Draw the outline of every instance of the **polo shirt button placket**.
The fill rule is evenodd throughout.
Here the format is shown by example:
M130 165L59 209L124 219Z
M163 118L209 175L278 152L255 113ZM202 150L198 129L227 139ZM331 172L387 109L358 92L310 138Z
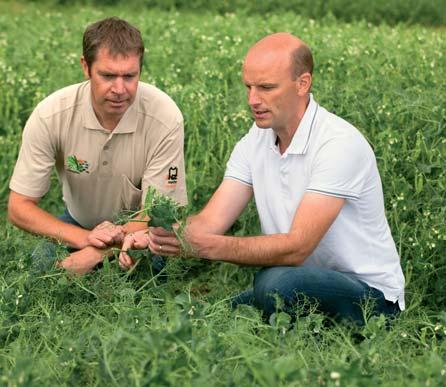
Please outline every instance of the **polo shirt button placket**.
M280 177L281 191L283 198L288 199L289 185L288 179L289 180L288 162L288 158L286 155L285 157L281 157L280 162Z
M110 164L108 154L109 156L110 145L107 143L103 146L103 150L101 160L100 162L101 166L102 172L107 174L109 172Z

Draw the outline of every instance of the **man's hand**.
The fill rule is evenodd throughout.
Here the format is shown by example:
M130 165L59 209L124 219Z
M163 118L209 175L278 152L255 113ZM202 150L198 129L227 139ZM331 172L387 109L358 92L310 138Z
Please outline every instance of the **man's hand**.
M135 248L136 249L142 249L147 248L149 241L148 234L148 230L141 230L131 233L127 234L124 239L119 257L119 264L121 268L127 270L131 268L135 263L133 259L127 254L127 250Z
M148 246L154 254L165 255L172 255L177 256L181 255L181 244L174 232L168 231L161 227L149 227L148 242Z
M87 241L88 245L99 248L104 248L104 247L122 243L124 239L125 234L123 226L115 225L108 221L104 221L96 226L87 236Z
M110 253L106 250L101 250L91 246L89 246L77 251L72 253L66 258L56 266L61 267L68 271L76 273L81 275L89 272L98 264L103 261L104 257Z

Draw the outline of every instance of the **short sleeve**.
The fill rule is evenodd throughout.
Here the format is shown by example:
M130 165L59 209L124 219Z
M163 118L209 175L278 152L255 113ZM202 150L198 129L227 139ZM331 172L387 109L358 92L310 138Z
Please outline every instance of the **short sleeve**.
M252 186L252 176L250 162L249 149L249 132L235 146L227 163L224 179L232 179L237 180L245 184Z
M52 169L55 163L55 148L52 142L51 135L45 123L39 114L39 106L32 113L25 126L22 137L22 142L19 154L9 186L12 191L28 196L36 198L40 198L48 192L50 185L50 180Z
M142 180L141 187L143 192L142 197L142 205L144 202L148 187L154 187L160 192L171 197L181 205L186 205L188 201L187 196L184 156L184 127L182 118L177 124L160 142L153 156L147 163Z
M308 186L306 190L344 198L354 200L358 199L364 186L370 170L371 162L374 162L374 154L366 140L359 136L345 136L332 139L322 145L315 156L311 168L311 173Z

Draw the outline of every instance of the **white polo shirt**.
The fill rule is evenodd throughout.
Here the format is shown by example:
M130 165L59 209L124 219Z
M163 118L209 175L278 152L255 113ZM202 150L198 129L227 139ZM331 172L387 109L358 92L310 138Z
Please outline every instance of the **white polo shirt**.
M404 278L399 257L385 215L382 186L373 151L361 133L347 122L318 105L310 94L309 105L288 149L281 155L276 142L277 137L272 129L261 129L254 124L248 133L237 143L227 164L225 178L235 179L252 186L263 234L288 233L297 209L305 192L312 192L344 198L345 203L336 219L317 247L304 263L351 274L370 286L382 291L386 299L393 302L398 301L400 309L404 311Z

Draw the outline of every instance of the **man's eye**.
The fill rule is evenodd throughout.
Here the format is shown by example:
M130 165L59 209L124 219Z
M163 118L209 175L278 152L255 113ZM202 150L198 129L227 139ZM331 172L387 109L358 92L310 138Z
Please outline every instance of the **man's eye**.
M135 75L134 75L128 74L130 75L124 75L124 79L129 80L131 80L135 78Z
M114 78L114 76L110 74L103 74L102 77L107 80L110 80Z

